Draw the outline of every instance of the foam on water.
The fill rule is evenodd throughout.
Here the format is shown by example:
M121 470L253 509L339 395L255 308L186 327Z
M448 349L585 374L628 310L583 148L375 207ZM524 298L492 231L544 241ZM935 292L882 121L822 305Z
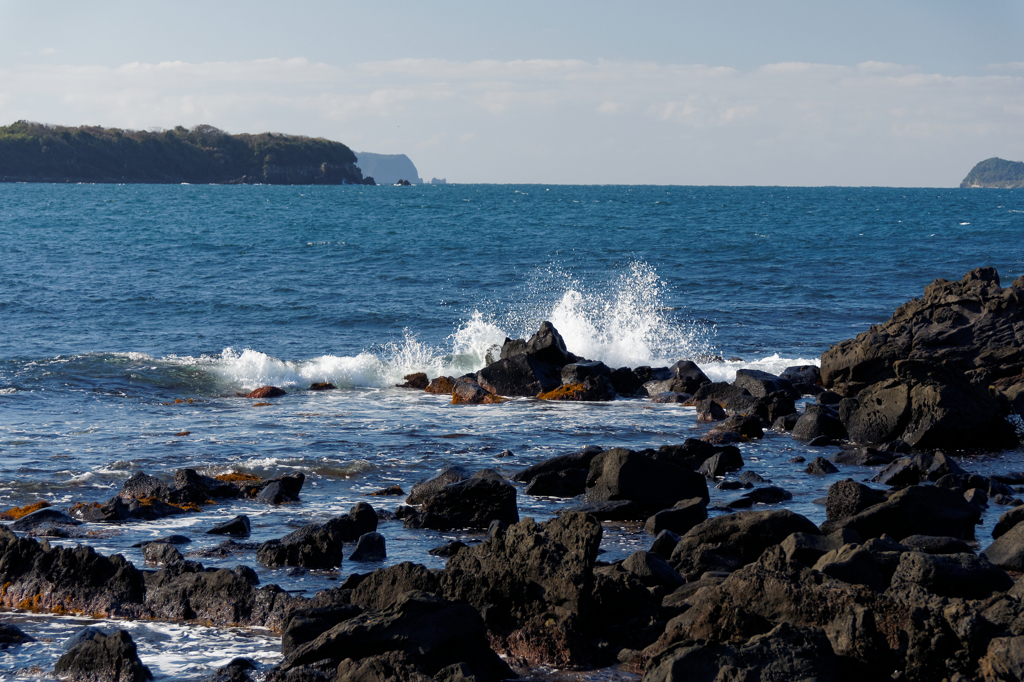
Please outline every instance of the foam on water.
M697 363L701 369L713 382L733 382L736 376L736 372L741 369L751 369L764 371L774 375L779 375L788 367L807 365L820 366L820 359L792 358L781 357L777 353L759 360L741 361L712 362L708 363L702 362Z

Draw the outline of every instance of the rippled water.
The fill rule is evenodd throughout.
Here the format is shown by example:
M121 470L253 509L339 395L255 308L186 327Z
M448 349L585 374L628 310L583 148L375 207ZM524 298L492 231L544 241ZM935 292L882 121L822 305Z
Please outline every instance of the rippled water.
M790 365L816 363L823 349L880 321L936 277L954 278L979 265L995 265L1005 284L1024 273L1024 191L863 189L515 186L335 187L106 186L0 185L0 509L45 499L58 506L109 499L134 470L169 478L177 468L276 475L301 470L307 477L301 504L272 508L245 501L209 506L201 513L154 522L104 526L87 543L145 565L135 543L175 532L193 538L185 551L198 553L221 542L203 531L241 512L252 518L254 543L280 536L303 524L345 512L360 499L390 511L403 499L363 496L394 483L404 488L450 463L508 473L584 445L652 447L704 434L692 408L629 399L603 404L550 404L524 398L493 406L454 406L438 396L393 387L409 371L456 375L481 368L487 351L506 337L528 337L545 318L555 323L573 352L617 366L664 365L683 359L719 355L728 362L700 362L709 377L727 381L743 366L778 372ZM278 642L270 633L147 623L128 626L158 679L197 679L241 651L273 662ZM824 454L776 433L741 447L746 466L795 494L788 507L820 523L825 511L815 501L839 478L867 479L873 471L847 466L834 476L812 477L790 459ZM310 594L347 576L406 560L442 567L426 550L460 534L411 530L389 520L381 524L390 556L381 564L344 563L339 571L296 574L257 566L254 551L200 560L207 565L252 564L262 580ZM3 674L26 668L52 669L59 641L81 625L73 619L7 613L29 633L52 640L0 653ZM605 524L604 559L621 558L651 542L636 525ZM986 473L1024 469L1024 452L965 459L965 469ZM548 519L563 502L519 493L520 514ZM267 383L290 392L267 407L235 395ZM990 511L978 533L984 545L1000 509ZM321 393L304 390L319 381L332 381L340 389ZM712 502L739 496L715 489Z

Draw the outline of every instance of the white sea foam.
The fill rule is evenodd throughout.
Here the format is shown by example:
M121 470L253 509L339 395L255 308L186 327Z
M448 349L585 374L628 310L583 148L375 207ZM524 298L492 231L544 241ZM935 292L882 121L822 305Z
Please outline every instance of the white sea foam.
M741 369L754 369L764 371L776 375L781 374L786 368L795 366L810 365L820 366L820 359L792 358L781 357L777 353L759 360L744 361L697 363L700 368L712 381L721 382L731 382L735 380L736 372Z

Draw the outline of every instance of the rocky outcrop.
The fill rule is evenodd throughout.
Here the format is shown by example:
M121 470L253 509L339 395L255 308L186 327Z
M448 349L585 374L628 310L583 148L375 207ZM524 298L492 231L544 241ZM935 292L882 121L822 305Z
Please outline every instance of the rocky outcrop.
M333 518L322 524L309 524L281 538L264 542L257 551L257 560L267 567L296 566L307 568L332 569L340 566L343 558L343 543L354 543L364 534L376 532L378 518L372 507L364 502L359 502L346 514Z
M509 525L520 521L514 487L493 471L484 470L467 479L445 485L423 498L420 510L411 513L404 518L404 525L409 528L429 528L437 530L470 529L486 529L494 520Z
M108 635L98 631L91 633L91 637L83 638L60 657L54 668L54 673L64 679L74 682L141 682L152 679L151 671L139 659L136 646L130 635L124 630L119 630L112 634Z
M1004 289L994 268L978 268L968 273L958 283L939 279L927 286L923 297L902 305L887 322L834 346L822 355L821 373L823 385L847 397L838 408L851 440L861 443L879 443L899 439L916 448L998 449L1015 446L1019 442L1012 425L1004 418L1012 402L992 386L994 382L1020 376L1024 370L1024 277Z

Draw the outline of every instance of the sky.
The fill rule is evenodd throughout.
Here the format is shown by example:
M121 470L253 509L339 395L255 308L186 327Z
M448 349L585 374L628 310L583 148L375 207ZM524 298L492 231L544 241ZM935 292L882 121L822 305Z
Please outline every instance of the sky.
M160 2L0 0L0 126L22 119L52 124L151 129L209 124L232 133L284 132L338 140L356 151L409 155L424 178L445 177L450 182L510 183L956 187L976 162L992 157L1024 161L1024 0L868 0L840 2L822 0L616 1L609 0L484 3L461 0L290 2Z

